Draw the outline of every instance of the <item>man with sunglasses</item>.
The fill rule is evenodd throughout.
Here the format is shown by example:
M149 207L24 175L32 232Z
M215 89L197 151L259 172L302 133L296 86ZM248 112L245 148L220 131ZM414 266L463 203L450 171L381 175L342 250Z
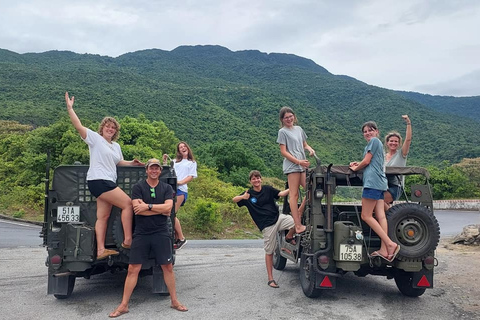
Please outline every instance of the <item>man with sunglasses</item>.
M129 301L137 282L139 273L143 263L147 263L151 251L155 259L157 264L161 266L164 276L164 280L169 292L171 300L171 307L179 311L187 311L188 309L178 301L176 293L175 282L172 260L172 244L167 224L173 205L173 190L170 185L159 180L162 168L159 159L149 159L146 164L146 169L147 179L139 182L133 186L132 193L132 202L135 215L135 229L130 253L128 273L125 282L123 297L121 303L114 312L110 313L109 317L114 318L126 313L129 311L128 306Z

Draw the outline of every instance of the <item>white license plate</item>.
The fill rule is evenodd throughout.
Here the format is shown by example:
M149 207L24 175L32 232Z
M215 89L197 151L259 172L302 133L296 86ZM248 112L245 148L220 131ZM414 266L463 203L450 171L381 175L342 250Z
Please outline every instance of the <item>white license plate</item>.
M339 260L342 261L362 261L362 246L360 245L356 245L340 244L340 251Z
M62 223L79 223L80 221L80 207L78 206L59 206L57 209L57 222Z

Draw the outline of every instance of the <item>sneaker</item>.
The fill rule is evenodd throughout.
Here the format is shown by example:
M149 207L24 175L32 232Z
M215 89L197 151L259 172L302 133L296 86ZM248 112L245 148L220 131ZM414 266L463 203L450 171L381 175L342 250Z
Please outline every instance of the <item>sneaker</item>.
M174 245L174 249L179 250L185 245L187 244L187 241L185 237L183 240L177 239Z

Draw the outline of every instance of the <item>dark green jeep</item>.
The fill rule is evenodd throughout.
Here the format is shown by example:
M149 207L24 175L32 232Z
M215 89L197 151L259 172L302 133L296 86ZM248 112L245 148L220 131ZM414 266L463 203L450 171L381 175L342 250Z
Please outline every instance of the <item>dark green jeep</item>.
M90 194L87 186L86 175L89 167L85 165L58 166L54 171L52 185L52 189L46 193L44 225L42 233L44 238L43 244L47 247L48 256L46 262L48 269L48 286L47 293L52 294L59 299L65 299L71 295L77 277L89 278L93 275L100 274L108 271L113 272L121 271L128 268L129 251L121 246L123 239L123 230L121 220L121 212L119 208L113 207L108 224L105 243L105 248L117 250L121 254L102 260L96 260L96 248L94 227L96 220L96 198ZM146 178L145 167L117 167L117 185L130 195L134 184L138 181ZM153 275L153 293L169 293L163 280L163 274L160 266L156 266L153 258L149 263L142 265L141 275ZM170 166L163 166L160 180L170 184L175 191L177 180L174 169ZM172 212L170 222L174 220L174 208Z
M431 190L428 182L429 174L426 169L418 167L386 167L386 175L421 175L424 183L412 185L409 199L404 191L405 202L396 204L386 212L389 238L402 246L397 256L391 263L380 257L369 256L372 252L380 248L380 239L361 218L361 206L358 202L341 202L334 199L335 194L342 194L342 198L361 198L362 172L353 172L346 166L331 166L325 167L318 164L316 168L307 170L306 205L302 221L307 227L307 231L292 244L285 241L285 232L280 232L277 236L277 248L274 254L274 267L280 271L284 268L287 259L300 263L300 282L306 297L317 297L323 289L335 289L337 280L349 271L359 276L378 275L394 278L397 286L401 293L407 296L417 297L423 294L427 288L433 288L433 272L436 265L435 252L440 236L439 224L433 213L433 206ZM286 200L283 209L286 214L291 210Z

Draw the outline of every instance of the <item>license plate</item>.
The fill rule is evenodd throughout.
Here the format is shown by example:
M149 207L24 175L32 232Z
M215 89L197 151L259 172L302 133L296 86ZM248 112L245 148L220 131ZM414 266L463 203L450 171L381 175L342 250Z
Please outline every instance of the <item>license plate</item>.
M362 246L360 245L356 245L340 244L340 251L339 260L342 261L362 261Z
M57 209L57 222L62 223L79 223L80 221L80 207L78 206L59 206Z

